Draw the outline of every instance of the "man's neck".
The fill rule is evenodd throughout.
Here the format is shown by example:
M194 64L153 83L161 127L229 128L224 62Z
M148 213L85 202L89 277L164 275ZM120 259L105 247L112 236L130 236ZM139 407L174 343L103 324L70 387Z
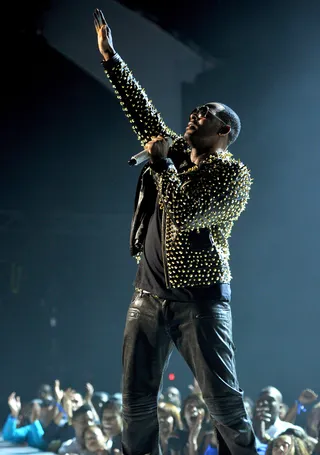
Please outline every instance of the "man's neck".
M220 148L215 148L199 150L194 148L192 148L190 156L191 161L196 165L199 166L201 162L205 160L207 158L212 155L214 156L218 156L225 151L223 148L219 147Z

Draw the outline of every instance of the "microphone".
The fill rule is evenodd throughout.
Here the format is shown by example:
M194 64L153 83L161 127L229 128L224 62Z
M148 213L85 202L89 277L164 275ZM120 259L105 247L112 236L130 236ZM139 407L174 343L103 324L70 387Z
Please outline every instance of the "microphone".
M143 150L137 154L132 156L128 162L129 165L132 166L136 166L146 161L150 158L150 155L148 151L147 150ZM164 136L164 137L170 148L171 146L173 141L171 137L169 136Z

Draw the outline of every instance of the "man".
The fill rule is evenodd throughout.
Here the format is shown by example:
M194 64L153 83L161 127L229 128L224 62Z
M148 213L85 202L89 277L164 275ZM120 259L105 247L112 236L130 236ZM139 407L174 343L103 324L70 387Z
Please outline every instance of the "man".
M280 419L280 414L283 402L283 398L281 393L276 387L269 386L261 390L260 394L257 400L253 418L253 426L259 442L258 446L261 447L261 451L266 450L267 446L266 444L271 440L277 437L289 428L300 428L289 422L284 421Z
M84 449L84 443L83 436L85 428L91 425L95 425L94 416L91 408L88 404L84 404L73 413L72 422L73 430L74 428L75 437L64 442L61 446L58 453L64 455L68 453L73 454L77 454L81 453Z
M115 400L110 400L103 405L102 410L101 424L103 432L105 436L110 443L111 447L109 450L112 455L117 452L121 450L121 440L123 424L122 421L122 404Z
M103 57L103 66L138 137L150 155L150 162L143 168L139 181L130 239L131 255L141 258L135 283L136 289L128 313L124 337L123 362L123 451L125 455L159 454L158 435L157 398L164 368L175 344L190 367L198 382L217 429L221 454L243 455L255 454L255 437L244 407L242 393L236 376L231 324L229 251L228 240L234 222L244 209L248 199L251 182L249 171L241 162L234 160L227 150L228 146L237 139L240 129L240 119L230 108L219 103L210 103L196 109L191 113L184 137L180 137L168 128L127 66L115 51L110 30L100 10L95 10L94 17L99 49ZM191 451L198 452L196 439ZM166 136L171 137L173 144L170 148Z

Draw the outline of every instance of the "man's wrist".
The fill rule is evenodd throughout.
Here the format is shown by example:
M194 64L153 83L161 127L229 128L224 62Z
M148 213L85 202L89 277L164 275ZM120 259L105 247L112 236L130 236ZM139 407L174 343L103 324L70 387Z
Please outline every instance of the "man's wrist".
M172 167L174 167L173 161L170 159L172 158L164 157L160 159L156 159L155 161L151 161L150 164L151 169L159 173L167 170Z
M103 51L102 56L105 61L109 61L116 53L115 51L110 52L112 51L108 52L104 52Z

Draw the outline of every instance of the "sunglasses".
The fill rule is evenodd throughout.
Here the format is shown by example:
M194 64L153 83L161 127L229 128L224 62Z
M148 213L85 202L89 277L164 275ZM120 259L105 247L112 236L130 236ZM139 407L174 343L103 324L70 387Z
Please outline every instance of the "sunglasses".
M212 111L208 105L205 105L198 107L191 112L190 117L194 116L193 115L197 116L198 120L199 120L202 118L207 118L210 116L217 118L218 120L226 126L228 126L226 122L225 122L220 118L213 112Z

